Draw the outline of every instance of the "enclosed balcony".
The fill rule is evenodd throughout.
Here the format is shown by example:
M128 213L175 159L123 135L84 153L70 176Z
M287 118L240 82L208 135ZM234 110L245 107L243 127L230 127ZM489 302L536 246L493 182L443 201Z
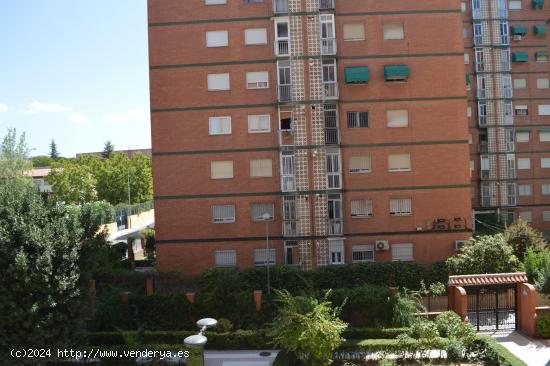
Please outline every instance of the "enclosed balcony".
M276 14L284 13L288 13L288 0L273 0L273 12Z
M284 221L283 222L283 235L288 237L288 236L292 237L297 235L297 221L295 220L286 220Z
M329 235L342 235L343 233L343 220L341 219L332 219L330 220L329 221Z
M338 98L338 83L336 82L325 82L324 85L324 97L329 99L332 98Z
M322 55L335 55L337 50L336 39L334 38L323 38L325 39L321 39L321 51Z
M335 0L319 0L319 9L322 10L327 10L334 9L335 7Z
M292 94L291 85L279 85L278 91L279 90L278 94L279 98L279 102L290 102Z
M279 56L288 56L289 54L289 40L277 40L276 47L276 55Z

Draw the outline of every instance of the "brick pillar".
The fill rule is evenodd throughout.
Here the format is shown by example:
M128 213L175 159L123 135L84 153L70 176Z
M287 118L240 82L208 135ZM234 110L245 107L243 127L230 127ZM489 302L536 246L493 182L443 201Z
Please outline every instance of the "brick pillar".
M254 299L256 307L256 311L258 312L261 310L262 292L261 290L255 290L254 293Z
M466 321L468 320L467 315L467 307L468 303L467 298L467 293L463 287L455 286L449 286L449 310L451 310L458 314L462 319Z
M146 279L146 295L149 296L153 295L154 294L153 277L151 276L147 276Z
M537 302L536 295L536 291L533 285L526 283L517 284L518 297L517 295L518 302L517 306L518 312L518 328L521 332L530 337L536 337L536 306Z

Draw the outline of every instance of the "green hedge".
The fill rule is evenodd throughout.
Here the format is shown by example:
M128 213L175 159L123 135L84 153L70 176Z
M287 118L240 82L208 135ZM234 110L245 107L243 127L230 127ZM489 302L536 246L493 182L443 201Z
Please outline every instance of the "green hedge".
M527 366L525 363L514 355L503 346L499 344L492 338L488 336L479 336L476 340L469 351L477 354L476 362L478 362L484 365L505 366Z
M346 288L339 288L335 289L331 292L330 299L335 306L340 306L347 299L342 309L341 318L353 327L374 327L387 326L391 325L393 316L393 299L390 289L387 287L368 285L363 285L352 289ZM353 338L374 338L372 337L360 337Z
M344 331L343 336L346 339L395 339L398 335L406 333L409 331L409 328L349 328Z
M550 338L550 315L538 315L536 321L536 331L538 336L542 338Z
M367 339L365 340L348 340L344 342L338 351L350 351L373 352L386 352L398 354L403 351L402 344L396 339ZM449 341L444 338L437 338L430 341L430 349L439 349L444 350L448 345ZM422 340L410 339L403 343L410 346L420 343Z
M146 293L146 273L135 271L130 271L120 268L93 274L96 281L96 288L97 296L99 297L103 296L105 292L109 292L111 288L115 288L120 292L128 291L134 294L145 295Z

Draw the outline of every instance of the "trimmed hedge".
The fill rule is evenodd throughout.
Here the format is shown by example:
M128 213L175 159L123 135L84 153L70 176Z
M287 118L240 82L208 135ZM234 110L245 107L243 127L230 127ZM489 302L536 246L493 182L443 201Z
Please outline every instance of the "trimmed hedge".
M146 295L146 274L136 271L130 271L120 268L93 274L96 281L96 288L97 296L100 297L109 292L112 288L116 288L120 292L130 292L134 294L142 295Z
M518 358L503 346L499 344L492 338L488 336L478 336L472 347L469 351L474 352L478 355L477 361L484 365L507 366L528 366L523 361Z
M342 309L341 318L353 327L376 327L392 325L394 299L389 288L387 287L368 285L363 285L351 289L347 288L338 288L333 290L329 298L335 306L341 306L345 299L347 300ZM353 337L356 338L367 338L365 337Z
M412 338L400 343L398 339L378 339L356 340L349 340L345 341L338 351L350 351L373 352L385 352L398 354L403 351L402 347L403 343L410 345L420 344L423 340L412 339ZM438 349L445 350L449 343L448 339L438 337L437 339L430 340L431 345L430 349Z
M343 337L346 339L395 339L398 335L406 333L409 331L409 328L349 328L343 332Z
M536 321L536 331L538 336L542 338L550 338L550 315L538 315Z

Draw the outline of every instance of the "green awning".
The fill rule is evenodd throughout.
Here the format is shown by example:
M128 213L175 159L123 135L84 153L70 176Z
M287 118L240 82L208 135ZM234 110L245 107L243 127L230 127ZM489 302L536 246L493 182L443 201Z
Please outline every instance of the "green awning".
M469 86L471 85L471 75L468 73L466 73L466 85Z
M365 84L369 82L370 78L370 73L368 67L346 67L344 71L345 71L345 83L350 84L348 83L357 84Z
M534 29L534 34L537 36L545 36L547 32L547 26L543 25L536 25L532 28Z
M543 9L544 5L544 0L532 0L532 8L535 9Z
M530 133L532 131L529 129L519 129L515 131L518 132Z
M540 132L550 133L550 129L539 129L539 133Z
M408 66L409 65L393 65L391 66L385 66L384 69L384 76L386 81L402 80L406 80L410 75L410 70Z
M514 25L516 26L511 26L511 34L514 35L521 35L523 36L527 34L528 32L528 27L526 26L520 26Z
M515 62L528 62L529 60L528 53L526 52L514 52L512 55L512 61Z
M548 52L546 51L539 51L535 52L535 57L537 61L540 59L548 59Z

